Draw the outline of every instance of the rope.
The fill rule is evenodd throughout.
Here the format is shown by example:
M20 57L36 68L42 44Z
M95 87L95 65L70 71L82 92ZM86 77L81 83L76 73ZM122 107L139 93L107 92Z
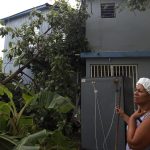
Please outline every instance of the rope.
M115 146L114 150L118 150L119 136L119 127L120 119L119 115L117 115L116 126L115 140ZM115 105L120 107L121 97L121 86L118 90L118 80L115 81L116 87L116 93L115 91L116 95L116 99L115 100L117 105Z
M103 146L103 150L105 150L105 146L106 146L106 150L108 149L107 142L106 142L108 137L109 137L111 129L112 129L113 124L115 116L115 112L116 100L116 96L117 96L115 93L115 106L114 107L112 119L107 133L105 137L104 127L103 123L102 116L100 109L99 103L97 102L99 102L97 98L97 95L98 91L95 86L95 82L93 81L92 80L93 89L94 87L95 102L95 136L96 150L98 150L97 134L97 124L96 119L97 121L96 117L97 119L97 108L96 103L98 106L98 111L101 124L103 136L104 137Z
M97 94L97 90L94 91L95 95L95 136L96 146L96 150L98 150L98 146L97 137L97 121L96 123L97 117L97 111L96 102L97 104L96 100Z
M111 131L114 120L116 112L115 114L115 109L114 107L113 114L110 126L107 133L105 140L104 138L103 146L106 142L108 137L109 137L110 131ZM116 102L115 105L116 107ZM116 95L115 96L116 98Z
M106 139L105 133L104 132L104 128L103 124L102 117L99 104L97 99L98 110L100 118L102 129L102 131L104 139ZM108 150L108 147L106 141L103 145L103 149L105 150L105 144L106 146L106 150ZM100 103L100 105L101 105L101 104Z
M94 111L95 115L94 126L95 124L94 128L95 134L94 133L95 137L96 149L97 150L98 150L98 146L97 137L97 121L96 123L97 117L97 112L96 114L97 109L96 105L97 93L98 92L95 87L95 85L94 87L95 82L92 82L93 88L94 88L95 102L95 113Z

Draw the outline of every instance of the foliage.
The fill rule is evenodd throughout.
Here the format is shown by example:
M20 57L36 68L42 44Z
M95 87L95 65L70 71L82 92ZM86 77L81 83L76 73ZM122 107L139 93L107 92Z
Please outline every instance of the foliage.
M77 76L80 76L81 70L81 61L79 56L79 52L88 50L88 44L85 35L85 22L88 16L84 8L76 9L71 8L64 0L60 0L55 3L50 9L48 13L44 15L39 11L33 11L29 18L30 21L20 26L19 28L3 26L0 30L0 35L3 36L9 35L12 39L9 44L9 48L4 50L7 54L8 59L11 61L14 56L14 66L19 66L19 69L6 78L5 77L0 81L7 86L10 81L19 80L21 75L25 75L33 80L27 87L23 93L19 91L18 101L22 103L18 107L14 101L14 95L16 89L20 89L17 84L12 94L5 86L1 85L0 92L1 92L0 107L1 116L0 120L1 124L0 128L6 131L8 122L13 135L18 135L23 129L26 134L30 131L28 130L24 130L28 123L33 127L33 122L32 117L37 123L38 127L36 131L46 128L51 131L48 137L41 143L37 146L49 147L52 145L52 149L63 149L67 150L67 146L71 149L68 144L73 146L72 141L63 135L68 132L68 136L72 131L72 119L73 113L71 112L74 108L74 104L71 102L75 102L80 86L77 81ZM27 76L24 71L25 68L31 68L34 78ZM27 146L36 146L33 144L27 145L26 142L21 145L21 148L30 148ZM15 85L10 84L12 88ZM27 140L27 137L21 141ZM46 30L43 26L47 26ZM55 138L59 140L54 141ZM37 99L34 102L33 99ZM5 110L7 114L4 114ZM33 89L34 93L31 92ZM15 99L17 99L16 95Z
M77 74L81 72L81 68L79 54L81 51L85 51L88 49L88 45L87 41L85 37L85 22L88 16L86 12L82 7L79 9L74 9L70 6L63 0L59 0L61 1L56 1L54 5L50 7L49 12L45 15L38 11L33 11L30 16L30 22L23 24L20 28L16 28L4 27L0 28L0 35L4 36L8 34L11 36L12 40L9 44L9 49L4 50L8 53L7 57L11 60L14 55L15 57L14 66L22 65L22 67L16 71L16 73L2 82L4 84L13 78L20 73L24 75L23 69L27 67L31 69L33 73L34 77L32 84L32 88L38 91L45 88L51 91L55 91L63 96L68 96L74 99L78 91L79 87L76 82ZM43 26L47 26L47 28L43 30ZM39 30L38 34L35 29Z
M20 139L22 140L15 138L17 137L11 137L7 135L2 134L1 136L0 134L0 140L1 148L4 150L43 150L47 149L52 150L76 150L76 147L78 147L78 142L74 141L73 141L63 135L61 131L57 130L51 132L44 130L42 130L24 137L24 138Z
M47 139L44 140L42 144L41 142L41 146L44 142L44 147L43 148L51 150L59 150L57 149L62 150L76 150L78 146L78 142L71 140L62 134L62 132L58 130L56 130L52 132L51 131ZM46 141L47 143L46 145L45 143Z
M18 112L15 104L13 100L13 96L11 92L8 89L8 88L1 84L0 87L0 95L2 95L6 94L8 96L9 100L9 102L0 101L0 117L1 115L0 122L1 123L0 126L2 131L4 131L7 126L7 124L9 125L9 129L11 134L15 135L19 134L29 126L33 126L33 124L32 117L23 116L23 113L28 105L35 99L36 99L36 95L32 95L28 93L23 93L22 98L24 100L24 104L20 111Z
M150 1L148 0L125 0L121 2L123 4L120 6L125 7L127 6L131 11L137 10L141 11L145 11L145 10L150 8Z
M12 150L16 145L17 147L17 140L16 142L15 137L12 137L5 134L1 134L0 137L0 145L2 150Z
M0 58L0 72L2 72L2 67L3 61L1 57Z
M40 150L40 145L38 145L40 139L41 140L43 137L44 139L47 135L46 130L41 130L43 131L40 131L36 133L30 135L24 138L20 141L20 145L19 143L18 146L14 149L17 150Z
M49 91L41 91L39 94L38 98L35 102L34 101L30 107L30 111L28 108L28 112L32 112L30 113L34 114L34 119L36 123L39 128L43 128L47 129L51 131L58 129L62 131L66 129L65 128L67 125L68 129L67 131L69 132L68 119L68 117L71 112L75 107L72 103L70 99L67 97L63 97L60 95L56 93ZM71 129L73 128L70 128L70 132L71 134Z
M6 120L8 123L8 120L14 120L16 121L12 123L12 127L16 126L17 128L13 128L13 132L12 133L16 135L16 129L20 134L19 130L25 126L26 126L30 125L30 129L34 125L30 123L30 117L28 121L27 117L25 117L23 121L23 117L19 117L23 112L26 107L25 106L29 106L30 105L26 105L30 103L32 98L32 104L30 104L32 108L32 109L41 110L45 109L49 110L53 110L53 111L58 113L60 116L67 113L74 108L74 106L68 98L63 97L58 94L46 91L39 92L37 96L34 95L33 97L24 94L23 96L26 101L27 102L23 108L22 108L18 114L16 110L15 109L15 105L12 100L13 97L12 94L5 86L1 85L0 92L1 95L6 94L10 99L10 104L5 102L1 102L0 104L0 108L1 116L3 116ZM62 131L66 122L66 117L65 115L61 121L59 117L59 119L56 125L56 127L53 131L49 132L49 136L47 136L47 134L45 130L32 134L20 140L20 138L16 139L12 137L5 135L0 136L0 144L2 141L3 145L3 149L6 150L10 150L14 148L15 150L38 149L36 150L43 148L57 149L72 150L76 148L78 143L74 142L70 139L64 136ZM1 124L3 122L2 117L0 120ZM19 122L19 126L18 127L17 126L17 121ZM15 111L18 115L13 114ZM12 117L10 116L10 112L12 113ZM43 117L45 117L43 113ZM32 93L27 93L30 94ZM52 120L47 120L50 121Z
M74 108L74 106L71 101L68 97L64 97L56 93L54 93L50 91L42 91L39 93L39 97L38 100L34 101L36 102L31 104L35 106L42 108L41 107L45 109L54 109L59 112L62 113L66 113L70 111L70 110Z

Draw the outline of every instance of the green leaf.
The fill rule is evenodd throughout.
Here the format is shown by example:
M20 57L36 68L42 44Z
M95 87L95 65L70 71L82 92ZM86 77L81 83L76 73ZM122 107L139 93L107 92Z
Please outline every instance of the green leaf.
M0 95L4 95L3 85L0 84Z
M3 20L0 20L0 23L3 27L5 24Z
M23 146L19 149L16 150L40 150L40 146Z
M50 91L42 91L39 93L38 104L39 106L40 104L40 107L48 108L54 96L54 93Z
M6 118L10 117L10 107L8 103L0 101L0 117L2 115L8 117Z
M70 102L65 104L64 103L61 107L60 105L59 112L64 113L66 113L75 108L75 106Z
M0 149L5 150L12 150L17 144L12 138L6 135L0 135Z
M7 116L0 116L0 131L2 132L6 132L8 121L9 120L5 117Z
M12 42L9 42L9 48L12 48Z
M38 140L44 137L47 137L48 134L47 134L46 130L42 130L42 131L32 134L22 139L20 144L16 147L16 150L23 150L23 148L29 148L31 147L28 147L32 145L34 149L35 148L39 148L40 147L36 144L38 144Z
M24 98L25 104L29 103L28 104L32 101L34 97L28 94L23 93L22 96L23 100Z
M57 131L57 129L53 135L53 138L56 142L56 144L63 145L63 143L66 138L62 133L61 131Z
M52 149L67 150L73 150L73 148L75 145L75 143L70 140L70 139L63 135L61 131L57 130L55 130L51 136L50 139L49 143L50 143Z
M13 96L9 89L3 85L1 83L0 86L0 95L4 95L4 93L7 95L10 100L12 100Z
M19 121L19 126L22 127L28 127L33 125L33 117L31 116L21 116L21 117Z
M69 98L61 96L57 94L58 95L55 95L53 99L48 108L51 109L55 109L60 112L63 113L67 113L68 112L75 107L71 102Z

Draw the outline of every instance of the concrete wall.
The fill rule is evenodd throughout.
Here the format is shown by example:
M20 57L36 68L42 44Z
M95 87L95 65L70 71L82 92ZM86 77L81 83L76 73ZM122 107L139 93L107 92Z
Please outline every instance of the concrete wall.
M88 10L91 16L87 21L86 30L86 35L90 45L92 52L88 55L83 56L86 60L86 79L96 81L96 85L98 85L97 80L103 80L103 78L91 78L90 74L91 72L91 65L96 65L100 64L105 65L137 65L136 79L142 77L150 77L150 46L149 42L150 36L150 28L149 26L150 22L149 18L150 14L150 10L143 12L137 12L139 11L131 12L126 9L120 12L117 10L116 14L116 18L101 18L100 3L107 2L115 2L118 6L121 0L87 0ZM95 101L91 98L95 96L93 96L91 91L86 89L88 88L87 83L84 87L82 82L81 95L82 95L81 100L81 106L82 114L81 112L82 120L82 146L90 150L94 150L96 147L89 145L95 140L90 139L94 133L94 131L90 130L92 125L94 121L92 121L94 115L90 112L97 110L92 106ZM100 85L97 89L104 89L100 94L106 93L106 96L98 96L103 99L112 94L109 90L114 90L114 88L111 88L111 83L109 80L108 86L105 90L106 82ZM102 53L108 51L113 51L113 54L105 56L100 53L95 56L93 51L101 51ZM132 95L130 88L135 88L135 81L133 86L127 84L126 93L130 91ZM128 56L122 52L121 58L115 51L124 51L128 53ZM143 54L145 50L148 55L146 55L143 57L141 54L135 55L138 51L142 51ZM103 105L104 110L108 109L108 112L112 111L106 106L108 106ZM123 93L129 101L129 97L123 90ZM128 102L125 108L129 108L130 104ZM96 132L99 137L99 135L102 137L101 133ZM104 78L105 81L109 78ZM97 141L101 143L103 143L99 140ZM98 95L95 99L97 99ZM122 145L122 149L124 149ZM100 125L97 126L100 127ZM131 101L132 101L132 96Z
M150 45L149 41L150 37L150 28L149 26L150 22L149 18L150 14L150 10L149 10L142 12L136 11L132 12L130 11L126 8L121 11L119 7L116 11L116 18L101 18L101 11L100 4L102 3L111 2L115 2L117 7L121 5L121 0L87 0L87 4L88 8L87 9L90 15L90 17L87 21L86 30L86 35L88 39L90 44L91 50L96 51L101 51L99 50L106 51L122 51L143 50L150 50Z

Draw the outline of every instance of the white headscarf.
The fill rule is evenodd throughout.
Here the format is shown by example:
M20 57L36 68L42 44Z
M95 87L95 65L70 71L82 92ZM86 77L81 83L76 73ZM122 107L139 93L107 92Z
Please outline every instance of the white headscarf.
M146 91L150 94L150 79L148 78L141 78L137 81L136 86L138 84L142 84Z

